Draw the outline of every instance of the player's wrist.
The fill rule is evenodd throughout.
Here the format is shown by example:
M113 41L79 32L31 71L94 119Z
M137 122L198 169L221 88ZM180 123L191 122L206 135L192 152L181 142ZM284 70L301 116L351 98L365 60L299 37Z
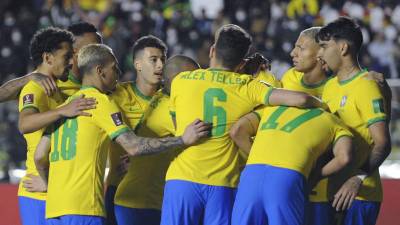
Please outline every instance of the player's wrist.
M361 183L362 182L366 179L368 175L365 171L359 170L356 175L356 177L360 179Z

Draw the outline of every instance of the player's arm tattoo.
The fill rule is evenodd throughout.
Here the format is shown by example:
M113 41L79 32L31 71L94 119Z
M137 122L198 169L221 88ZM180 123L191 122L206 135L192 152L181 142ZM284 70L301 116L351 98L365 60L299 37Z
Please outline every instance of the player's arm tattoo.
M31 79L30 74L29 74L22 77L13 79L5 83L1 86L0 87L0 102L3 102L17 99L19 94L21 90L30 80Z
M133 132L129 131L120 135L115 139L117 143L119 143L129 154L133 156L144 155L154 154L160 152L170 149L180 148L185 146L182 137L176 137L154 138L148 138L136 136Z
M368 174L370 174L376 170L381 165L391 152L391 142L388 127L386 122L382 121L383 122L378 122L370 125L369 130L371 134L374 144L373 148L367 160L361 169Z

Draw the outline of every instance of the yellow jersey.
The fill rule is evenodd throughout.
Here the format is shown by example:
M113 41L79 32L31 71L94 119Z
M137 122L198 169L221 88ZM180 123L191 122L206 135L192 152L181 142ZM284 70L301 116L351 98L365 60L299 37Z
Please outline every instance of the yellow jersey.
M111 94L111 96L120 108L123 114L125 120L129 127L133 129L136 127L149 104L152 97L150 96L145 96L136 86L135 82L125 82L117 84L115 91ZM124 154L126 154L122 147L115 143L111 143L110 151L109 156L109 163L110 169L106 180L107 186L118 186L123 177L117 174L117 168L120 162L120 157Z
M337 117L318 108L312 109L300 109L295 107L279 106L273 107L266 107L262 112L260 125L249 155L247 165L254 164L264 164L294 170L302 174L307 179L311 171L320 155L330 149L332 143L342 136L353 136L347 128Z
M255 77L256 80L264 81L273 87L279 88L282 87L282 86L281 82L277 79L276 78L273 74L268 71L261 70L258 75L258 76Z
M293 67L284 73L284 74L281 80L282 86L285 89L304 92L317 97L321 99L325 83L331 78L328 78L318 84L312 85L306 84L304 81L304 73L296 71Z
M177 155L178 150L168 150L168 151L152 155L145 156L131 157L128 171L120 183L117 189L114 202L118 205L131 208L152 209L161 209L165 179L165 175L171 160ZM173 135L175 132L173 122L169 114L169 96L163 94L159 91L153 98L149 106L135 130L138 136L151 137L164 137Z
M268 105L269 97L272 92L273 88L266 85L259 81L253 79L248 75L242 75L235 73L221 70L211 69L200 69L193 71L182 72L175 77L172 83L170 105L171 114L176 117L176 136L183 135L185 127L197 119L213 123L212 133L211 137L197 145L189 147L177 156L172 162L167 172L166 179L169 180L179 179L209 185L233 187L237 186L240 171L239 166L239 156L237 148L229 136L229 131L231 127L239 118L253 110L257 106L263 104Z
M81 86L81 82L75 78L71 71L68 76L68 80L64 82L60 80L57 80L56 82L57 86L61 92L62 93L67 96L70 96L80 90Z
M39 84L34 81L29 81L22 89L19 98L19 110L20 112L27 108L35 108L41 113L54 109L60 105L64 102L65 98L61 93L56 93L52 96L47 96L43 88ZM34 161L34 154L37 146L41 138L43 133L46 128L45 127L41 129L34 132L23 135L27 143L26 174L38 175ZM40 200L46 200L46 193L36 192L29 192L24 188L22 184L24 180L29 179L26 176L21 179L18 192L18 196L23 196Z
M94 87L87 86L83 86L81 90L67 100L68 101L82 94L88 97L93 97L98 101L95 109L87 110L93 115L90 117L80 116L61 120L53 125L51 140L51 151L49 155L50 166L49 171L48 193L46 204L46 218L52 218L64 215L80 215L101 216L105 217L105 212L103 198L104 175L110 141L115 139L121 134L130 130L123 120L121 111L114 101L108 96L102 93Z
M335 114L350 128L354 135L353 145L355 149L352 166L355 166L348 175L354 172L354 170L361 167L367 159L373 147L373 140L368 128L371 124L386 120L386 116L384 103L384 99L375 81L366 79L363 77L369 71L363 70L351 78L344 81L339 81L337 77L333 78L326 83L322 98L328 105L331 112ZM378 201L382 201L382 190L379 172L378 170L366 178L363 182L357 197L358 200Z

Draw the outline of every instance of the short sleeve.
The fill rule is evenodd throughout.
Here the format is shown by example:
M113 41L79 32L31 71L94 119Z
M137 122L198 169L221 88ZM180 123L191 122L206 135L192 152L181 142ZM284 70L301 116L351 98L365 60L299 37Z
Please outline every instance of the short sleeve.
M96 124L100 127L107 133L111 140L113 140L123 133L130 131L129 127L126 124L123 119L122 113L119 108L114 101L106 96L96 97L98 103L95 110L93 110L92 115L94 120Z
M251 112L256 115L261 122L261 120L262 116L264 111L266 107L267 106L260 106L256 108Z
M33 81L30 81L25 85L21 91L19 98L19 110L20 112L25 109L28 108L34 108L38 110L39 112L43 112L48 110L48 97L45 93L43 89Z
M356 98L356 104L362 119L366 122L369 126L374 123L386 120L387 115L385 111L384 98L381 93L378 86L375 81L368 80L364 80L358 87L358 91L361 91L360 95L362 98Z
M353 138L353 135L346 125L336 116L332 114L330 114L331 117L334 124L334 136L333 141L334 143L340 138L344 136L347 136Z
M276 78L273 74L267 71L263 70L262 71L261 70L256 78L256 80L258 80L263 81L269 84L273 87L279 88L280 86L281 88L281 82L278 80Z
M252 102L254 106L261 105L269 105L269 98L274 88L262 82L262 81L251 79L250 81L246 83L244 87L241 87L246 89L245 92L250 101Z

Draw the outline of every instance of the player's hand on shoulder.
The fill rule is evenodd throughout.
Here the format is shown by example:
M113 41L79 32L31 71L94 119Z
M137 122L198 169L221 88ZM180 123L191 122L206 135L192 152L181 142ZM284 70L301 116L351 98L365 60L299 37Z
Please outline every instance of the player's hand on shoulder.
M182 136L183 143L187 146L190 146L195 144L201 139L207 137L211 134L212 124L199 120L201 119L197 119L187 126L183 135Z
M376 81L380 85L384 83L385 79L383 74L375 71L368 71L368 73L363 77L367 79Z
M355 176L354 176L349 178L349 179L345 181L339 190L335 195L334 198L332 205L337 211L342 211L350 208L353 202L357 195L359 190L362 183L362 181L359 177Z
M31 79L37 82L45 91L46 95L51 96L56 92L58 91L58 88L56 83L54 79L48 76L41 74L37 73L33 73L31 76Z
M85 98L85 96L84 95L80 95L67 104L66 104L59 108L61 115L65 117L86 116L91 116L91 114L84 111L96 108L97 103L95 98Z
M23 186L27 191L32 192L46 192L47 190L47 184L40 176L36 176L31 174L28 174L27 177L29 178L23 181Z

